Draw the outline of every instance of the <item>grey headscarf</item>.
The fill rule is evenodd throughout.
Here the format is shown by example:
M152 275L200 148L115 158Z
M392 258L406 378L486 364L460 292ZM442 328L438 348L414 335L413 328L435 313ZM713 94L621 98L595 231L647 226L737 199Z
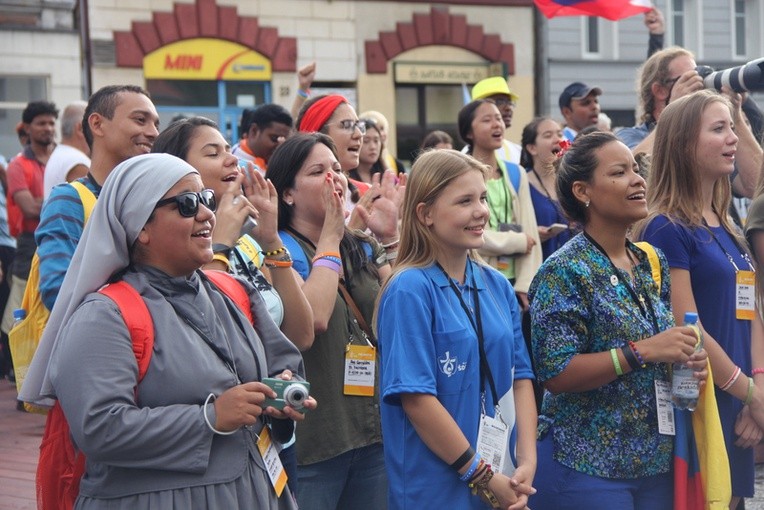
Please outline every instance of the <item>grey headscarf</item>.
M76 249L60 290L50 317L19 394L19 400L48 406L52 405L53 390L47 372L53 348L59 331L87 295L96 291L105 284L114 273L127 267L130 263L129 251L154 209L154 205L184 176L198 172L186 162L170 154L148 154L131 158L117 166L110 174L106 181Z

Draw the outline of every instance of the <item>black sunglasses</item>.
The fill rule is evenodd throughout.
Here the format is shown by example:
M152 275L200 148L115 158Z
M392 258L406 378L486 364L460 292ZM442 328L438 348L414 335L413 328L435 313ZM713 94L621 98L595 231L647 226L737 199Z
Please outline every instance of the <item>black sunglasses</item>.
M172 203L176 203L179 214L184 217L193 217L197 214L200 203L210 210L214 212L217 206L214 191L210 189L205 189L199 192L184 192L172 197L160 200L155 204L155 209Z

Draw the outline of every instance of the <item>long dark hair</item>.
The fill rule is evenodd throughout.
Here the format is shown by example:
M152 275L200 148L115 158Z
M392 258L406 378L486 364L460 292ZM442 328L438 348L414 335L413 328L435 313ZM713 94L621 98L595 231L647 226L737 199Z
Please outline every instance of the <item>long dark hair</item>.
M474 147L474 140L470 139L470 133L472 129L472 123L475 117L475 112L481 105L486 103L495 104L494 100L488 99L478 99L467 104L458 112L458 129L460 138L467 144L468 148L467 153L471 155Z
M273 184L278 194L278 224L280 230L290 230L291 226L293 213L292 206L287 205L283 198L285 191L294 187L296 177L316 145L322 144L329 148L336 158L337 154L334 142L328 135L318 132L312 133L298 133L289 138L276 149L270 159L266 175ZM340 251L354 270L367 269L377 274L376 267L370 263L362 244L368 237L364 234L353 232L346 228L340 244ZM352 277L350 273L344 276L349 283Z

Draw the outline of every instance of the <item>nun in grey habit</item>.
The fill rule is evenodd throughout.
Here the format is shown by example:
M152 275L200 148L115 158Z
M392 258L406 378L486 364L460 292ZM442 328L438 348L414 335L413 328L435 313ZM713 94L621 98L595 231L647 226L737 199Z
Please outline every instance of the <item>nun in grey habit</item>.
M214 225L214 214L197 200L198 209L192 218L182 216L175 201L158 202L185 192L201 192L203 184L196 171L182 160L164 153L134 157L119 165L109 176L75 253L42 342L33 380L38 386L25 389L36 396L58 398L69 422L76 447L88 458L75 509L240 509L296 508L287 488L277 497L256 444L265 426L273 439L288 439L300 414L290 409L283 413L270 408L261 416L265 387L257 381L291 371L297 379L304 374L301 355L270 318L259 292L245 282L255 323L253 328L197 268L212 257L209 234ZM123 279L140 292L151 314L155 332L154 348L146 375L140 382L130 335L115 303L94 291L116 279ZM308 407L316 407L311 398Z

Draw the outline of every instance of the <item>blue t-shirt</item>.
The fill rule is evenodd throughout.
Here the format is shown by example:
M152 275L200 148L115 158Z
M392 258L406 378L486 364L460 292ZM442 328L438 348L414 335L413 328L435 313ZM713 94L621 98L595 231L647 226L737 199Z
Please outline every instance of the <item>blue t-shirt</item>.
M566 369L573 357L579 354L598 353L624 347L629 340L636 341L650 337L674 325L673 316L670 309L668 265L661 253L661 287L659 292L646 254L633 245L628 248L639 261L634 269L635 281L622 269L614 275L613 264L582 234L578 234L543 263L529 288L533 354L538 378L542 382L556 377ZM669 381L667 363L648 363L646 368L630 372L600 387L580 392L545 393L539 421L539 438L551 432L554 446L554 460L580 473L607 478L634 479L670 472L673 449L673 437L659 434L654 380ZM643 306L633 298L628 286L645 301ZM547 467L540 463L537 472Z
M738 245L723 227L698 227L692 228L679 223L673 223L664 216L658 216L648 224L643 235L644 239L663 251L670 267L689 271L692 291L700 321L705 329L719 344L735 364L741 368L743 374L751 374L751 321L736 319L736 270L728 258L727 253L740 270L751 270L748 261ZM716 397L730 462L733 495L747 497L753 496L754 466L753 449L742 449L735 446L736 435L734 431L735 421L743 406L742 402L716 387Z
M569 224L562 213L558 202L545 195L533 186L530 186L530 193L538 226L549 226L555 223ZM542 252L543 260L545 260L553 253L567 242L574 235L570 229L562 232L546 241L542 242Z
M380 299L377 324L381 367L382 421L386 465L389 479L389 508L394 509L436 508L485 509L484 505L457 476L455 472L425 445L406 416L400 402L400 394L426 394L435 396L454 419L472 446L476 446L480 415L480 373L477 335L443 272L435 264L424 268L407 269L392 278ZM486 353L502 408L502 417L510 427L510 451L514 453L516 437L512 380L534 378L521 330L521 316L512 287L502 275L490 267L468 261L466 283L459 289L467 305L474 311L472 288L478 289ZM493 399L487 381L485 385L486 410L489 415L494 415Z

